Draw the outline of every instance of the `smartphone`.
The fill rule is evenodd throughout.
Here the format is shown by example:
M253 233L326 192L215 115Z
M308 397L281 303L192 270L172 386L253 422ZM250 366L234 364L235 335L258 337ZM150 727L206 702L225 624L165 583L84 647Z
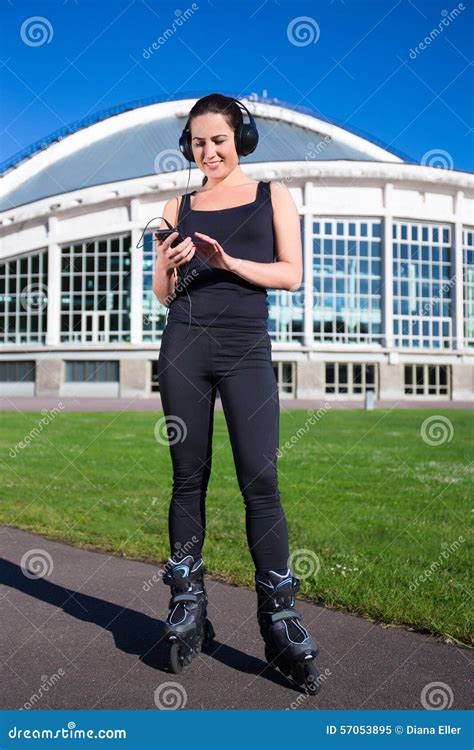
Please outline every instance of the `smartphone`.
M159 239L162 242L168 238L172 234L178 230L172 228L170 229L166 229L161 229L154 231L154 235L155 239ZM171 247L174 248L184 240L179 233L178 237L172 242Z

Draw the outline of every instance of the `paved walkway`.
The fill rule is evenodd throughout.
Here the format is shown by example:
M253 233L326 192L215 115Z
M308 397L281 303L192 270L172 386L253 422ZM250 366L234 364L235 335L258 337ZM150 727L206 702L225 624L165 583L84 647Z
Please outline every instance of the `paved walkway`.
M0 397L0 411L4 410L39 411L43 409L50 410L62 403L62 408L67 411L161 411L161 402L158 396L146 399L138 398L95 398L85 397L75 398L59 396L49 397ZM402 409L425 408L435 412L446 409L474 409L474 401L451 401L437 400L395 401L377 400L374 408L397 408ZM328 408L328 403L331 409L364 409L364 401L350 401L300 400L284 398L280 398L281 411L287 410ZM217 398L215 404L216 411L222 411L221 400Z
M157 574L160 567L74 547L6 526L0 526L1 555L0 560L0 645L2 677L0 691L0 706L4 709L18 709L26 705L38 709L155 709L169 699L169 705L189 709L422 709L421 696L423 689L435 682L444 682L443 692L453 696L452 709L470 708L469 664L473 652L406 629L382 627L357 617L298 600L303 620L322 647L316 664L326 679L317 697L310 697L289 686L285 678L264 663L262 643L255 616L256 596L254 590L222 584L208 576L209 614L216 631L216 644L208 654L202 654L178 676L166 671L167 652L160 644L163 620L167 612L169 589L159 580L146 591L143 584ZM26 577L20 563L28 553L32 562L25 568L38 573L41 567L35 567L32 550L49 567L43 578Z

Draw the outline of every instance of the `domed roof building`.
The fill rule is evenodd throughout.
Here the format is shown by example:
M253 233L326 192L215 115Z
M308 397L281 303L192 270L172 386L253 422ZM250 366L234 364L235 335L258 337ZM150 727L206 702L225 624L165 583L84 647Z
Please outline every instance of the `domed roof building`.
M268 289L269 328L273 343L273 361L282 397L359 400L369 391L384 400L473 399L474 359L474 175L452 169L447 152L428 152L420 165L367 137L320 118L308 110L253 95L242 100L255 117L260 137L256 152L240 160L245 173L257 180L278 180L288 185L300 213L304 256L304 280L298 293ZM0 393L6 395L73 395L147 397L158 392L156 366L166 310L152 293L154 257L151 230L159 225L165 201L201 185L202 174L193 164L190 171L178 147L179 136L197 96L171 101L146 101L120 107L56 132L0 165Z

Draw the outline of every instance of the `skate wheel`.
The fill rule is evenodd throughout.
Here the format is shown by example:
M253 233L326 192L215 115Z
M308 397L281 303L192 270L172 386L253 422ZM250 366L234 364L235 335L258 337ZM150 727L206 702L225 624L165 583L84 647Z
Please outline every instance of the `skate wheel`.
M283 660L279 660L276 665L282 674L286 677L291 680L292 674L292 672L290 666L286 664Z
M215 632L213 627L210 621L206 619L203 645L205 646L209 644L215 637Z
M310 695L316 695L319 691L321 686L318 679L319 677L319 673L315 666L310 663L304 664L304 672L305 678L304 680L306 689Z
M170 667L173 673L177 674L181 672L183 668L185 660L181 654L179 644L175 643L171 645L170 652Z
M268 663L272 664L275 660L277 655L275 651L269 646L265 644L265 658Z

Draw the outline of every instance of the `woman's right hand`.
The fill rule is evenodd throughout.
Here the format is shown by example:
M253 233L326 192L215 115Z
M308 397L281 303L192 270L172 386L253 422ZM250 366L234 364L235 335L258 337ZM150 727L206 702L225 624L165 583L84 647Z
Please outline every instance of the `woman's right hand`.
M195 253L196 248L190 236L185 239L175 247L171 248L171 245L180 234L176 231L171 234L164 242L155 237L157 260L165 270L172 270L191 260Z

